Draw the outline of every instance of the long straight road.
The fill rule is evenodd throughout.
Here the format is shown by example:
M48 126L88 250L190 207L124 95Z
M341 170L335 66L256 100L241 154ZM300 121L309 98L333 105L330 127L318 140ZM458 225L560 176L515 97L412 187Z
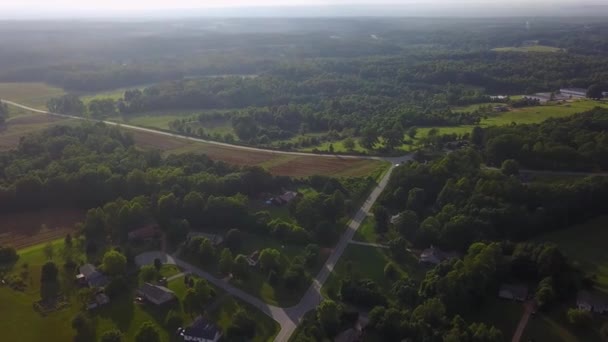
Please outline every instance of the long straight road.
M259 152L283 155L298 156L310 156L322 158L364 159L367 160L385 160L394 163L401 161L407 160L408 156L402 157L385 157L352 155L330 154L323 154L302 152L273 150L246 146L226 143L210 140L192 137L174 133L116 122L104 120L99 120L78 116L55 113L35 108L12 101L4 99L0 99L0 101L9 105L37 113L51 115L68 119L72 119L93 122L100 122L112 126L117 126L123 128L165 136L183 139L191 141L226 147L253 152Z

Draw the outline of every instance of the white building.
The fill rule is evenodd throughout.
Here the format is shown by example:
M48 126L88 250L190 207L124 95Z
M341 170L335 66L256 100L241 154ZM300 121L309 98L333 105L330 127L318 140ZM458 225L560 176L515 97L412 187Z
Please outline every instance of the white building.
M571 98L585 98L586 96L587 90L582 88L562 88L564 89L560 89L560 93Z

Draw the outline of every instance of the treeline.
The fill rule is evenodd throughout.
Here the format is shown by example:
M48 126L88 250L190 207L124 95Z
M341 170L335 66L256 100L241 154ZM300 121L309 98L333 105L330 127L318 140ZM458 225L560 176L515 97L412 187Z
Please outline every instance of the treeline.
M56 126L40 134L24 137L16 150L0 153L0 199L2 211L8 212L53 207L67 207L90 208L120 197L129 199L141 195L149 196L164 191L173 191L182 195L191 191L200 191L218 196L231 196L237 194L253 195L265 191L274 191L289 183L288 179L274 177L259 168L236 168L223 163L213 162L203 155L173 155L163 159L158 151L139 151L134 147L132 138L117 129L100 124L79 127Z
M491 127L483 129L477 127L474 136L477 144L482 148L485 161L491 165L500 166L505 160L515 159L524 167L533 169L575 171L596 171L608 169L608 137L606 133L608 126L608 109L597 108L590 111L563 118L550 119L538 124Z
M469 149L451 153L436 161L425 164L415 162L395 169L386 190L381 199L381 204L394 212L401 213L394 227L403 237L419 247L438 246L452 250L464 250L473 242L482 240L524 240L546 232L559 229L604 214L603 201L608 199L608 180L604 177L591 177L575 180L567 184L525 183L516 176L517 168L507 163L502 171L487 170L480 167L482 159L478 153Z

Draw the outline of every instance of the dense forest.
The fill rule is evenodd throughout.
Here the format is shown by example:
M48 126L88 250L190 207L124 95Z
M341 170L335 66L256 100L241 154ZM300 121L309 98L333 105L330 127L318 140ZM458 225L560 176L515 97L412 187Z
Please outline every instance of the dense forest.
M608 126L608 110L598 108L591 111L559 119L550 119L539 124L529 125L517 125L476 129L475 136L476 141L483 149L483 154L487 164L499 166L506 160L515 159L524 167L535 169L581 171L595 171L608 169L608 137L606 133Z
M595 176L573 180L565 184L540 183L536 182L529 183L518 177L518 167L513 160L505 161L500 170L485 169L481 167L482 156L472 148L451 153L436 161L429 163L413 163L396 169L381 202L392 211L401 213L397 227L406 239L421 247L435 245L457 250L464 250L473 242L483 240L525 240L548 231L560 229L605 214L602 202L608 198L608 178Z

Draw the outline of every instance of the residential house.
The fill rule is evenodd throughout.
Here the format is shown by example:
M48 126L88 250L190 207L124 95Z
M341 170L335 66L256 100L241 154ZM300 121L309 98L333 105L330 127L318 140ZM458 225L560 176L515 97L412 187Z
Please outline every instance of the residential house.
M198 237L203 237L209 239L214 246L218 246L222 243L224 239L221 235L208 233L198 232L190 232L187 237L189 241L191 238Z
M588 291L580 291L577 296L577 308L588 311L602 314L603 313L608 313L608 298L592 292Z
M246 258L246 259L249 265L253 267L257 265L259 261L260 250L257 250L253 252Z
M150 283L144 283L137 291L138 295L144 298L148 301L156 305L162 305L171 301L175 298L174 292L167 288L162 286L154 285Z
M189 327L183 328L178 329L178 334L182 339L183 341L202 342L218 342L222 335L221 331L217 325L199 316L195 320Z
M108 278L101 273L97 269L94 265L90 264L83 264L79 269L79 274L75 277L78 283L83 286L88 286L93 288L102 287L106 286L109 282Z
M390 223L394 225L398 223L401 216L401 213L391 216L390 221Z
M139 228L128 233L128 240L131 241L138 240L143 241L147 241L152 240L159 237L161 234L160 228L155 224L151 224L146 226Z
M270 200L273 204L278 205L283 205L288 204L298 197L300 194L296 192L292 191L287 191L281 195L277 196L276 196Z
M585 98L587 93L587 90L583 88L564 88L559 90L561 94L571 98Z
M522 302L526 300L528 295L528 288L524 285L506 284L500 285L498 296L504 299L520 301Z
M436 265L446 260L458 257L458 253L453 253L445 252L438 248L432 246L422 251L420 255L419 260L420 263L424 263Z

